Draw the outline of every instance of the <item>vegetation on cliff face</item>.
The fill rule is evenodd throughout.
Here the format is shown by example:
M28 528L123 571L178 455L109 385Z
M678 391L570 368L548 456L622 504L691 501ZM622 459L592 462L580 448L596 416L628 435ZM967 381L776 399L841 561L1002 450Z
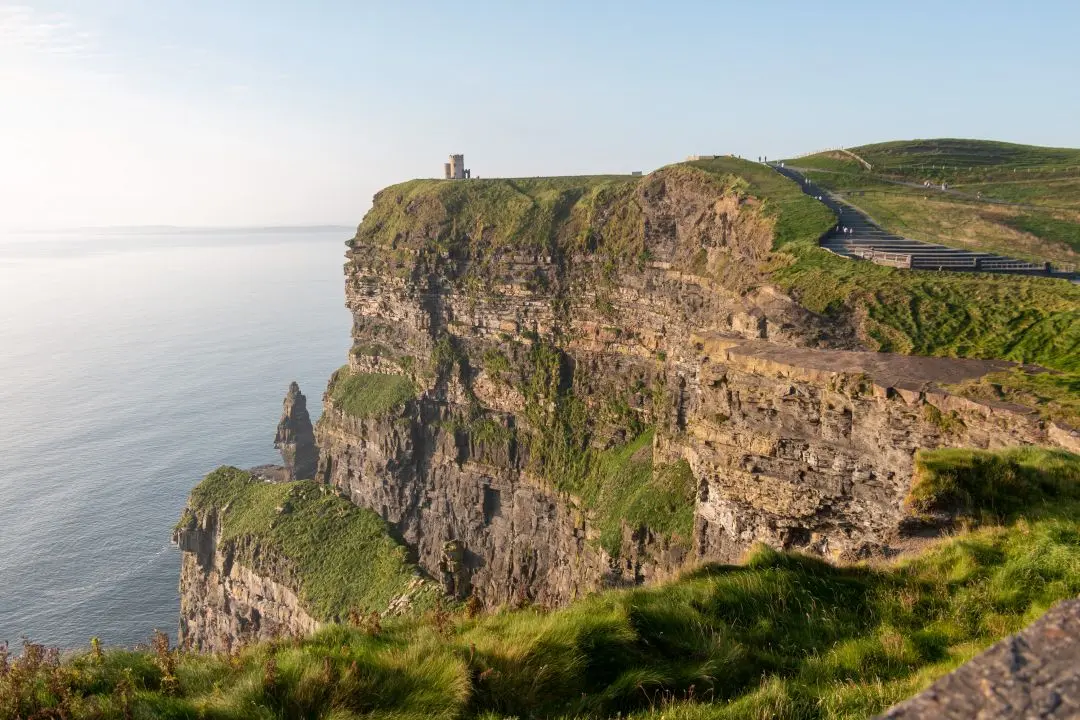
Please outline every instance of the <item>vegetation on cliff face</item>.
M377 373L354 373L346 366L336 372L328 391L335 406L348 415L358 418L372 417L384 414L401 407L416 396L416 388L408 376Z
M624 526L633 532L643 528L662 538L678 540L689 547L693 528L696 482L686 460L664 465L654 464L652 449L654 431L649 429L625 445L597 453L591 471L572 491L579 494L586 507L594 511L593 525L600 530L600 545L612 556L619 556Z
M158 648L156 652L92 651L61 659L31 645L20 658L0 660L0 718L29 717L45 709L64 717L248 718L252 717L381 718L625 717L648 718L865 718L908 696L1000 638L1023 627L1056 601L1080 594L1080 456L1025 450L973 454L939 451L920 456L923 469L939 479L926 497L942 497L965 487L970 508L989 524L938 542L916 558L885 566L839 567L805 556L758 549L743 566L705 566L665 586L599 593L556 612L530 608L476 617L433 610L421 618L392 620L358 629L333 625L309 639L258 644L230 655L195 655ZM206 503L233 497L223 479L203 489ZM988 495L975 491L988 480L1010 491ZM1003 482L1001 468L1014 468L1024 476ZM1036 496L1011 492L1038 485Z
M644 424L646 420L656 420L651 408L638 415L613 397L605 408L592 408L575 394L575 385L563 354L555 347L539 339L530 345L527 375L519 379L528 428L519 439L527 449L531 469L548 480L560 490L572 494L590 514L591 524L600 531L600 544L613 558L619 555L624 528L633 533L644 529L663 539L689 544L692 530L696 483L685 461L656 465L653 458L654 427ZM596 449L596 430L605 411L630 438L603 450Z
M390 537L385 521L374 512L357 506L333 493L328 487L308 481L269 484L235 468L223 467L210 474L192 491L186 512L178 527L193 526L199 518L213 512L218 514L219 545L235 545L239 561L255 571L288 573L300 589L299 596L310 616L323 621L340 621L352 612L385 611L392 600L408 593L417 611L433 606L442 591L434 583L422 581L416 568L407 560L406 549ZM261 564L278 562L282 566L273 568Z

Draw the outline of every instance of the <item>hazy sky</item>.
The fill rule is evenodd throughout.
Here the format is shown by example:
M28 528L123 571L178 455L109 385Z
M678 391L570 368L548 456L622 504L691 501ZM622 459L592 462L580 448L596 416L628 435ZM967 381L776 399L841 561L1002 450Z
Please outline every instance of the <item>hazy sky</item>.
M0 0L0 227L148 224L204 225L358 223L377 189L405 178L440 175L447 153L462 152L476 176L498 176L646 171L696 152L779 156L825 147L913 137L976 137L1080 147L1080 2L841 1L607 0L384 0Z

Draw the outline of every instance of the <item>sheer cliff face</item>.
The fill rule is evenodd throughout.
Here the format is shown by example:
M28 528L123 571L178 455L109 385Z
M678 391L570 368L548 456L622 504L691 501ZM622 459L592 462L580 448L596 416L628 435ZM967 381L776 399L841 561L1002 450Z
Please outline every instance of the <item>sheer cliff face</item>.
M260 559L252 568L239 560L246 554L234 543L219 544L218 512L208 512L175 531L174 540L182 552L180 586L181 609L178 636L182 645L190 649L212 652L224 652L251 642L294 635L306 636L318 629L320 623L309 614L296 594L299 585L286 563L277 561L269 548L259 548L249 556Z
M988 447L1030 442L1054 444L1041 422L1017 407L979 405L950 396L938 386L980 376L1002 365L975 361L891 357L859 352L851 328L831 326L761 280L778 259L770 252L773 224L767 211L732 183L677 167L637 181L508 181L413 183L384 190L357 233L346 267L346 297L354 316L354 345L348 366L333 379L316 433L321 453L317 476L388 519L424 567L458 597L473 594L489 605L526 599L556 605L597 587L660 579L694 559L736 560L756 540L842 559L886 551L896 544L916 448L946 445ZM605 457L649 429L654 433L647 454L657 484L667 468L689 466L692 476L686 528L633 508L648 505L648 486L636 501L618 504L620 477L596 480ZM348 412L338 388L343 379L368 373L406 375L419 392L412 400L376 413ZM627 517L612 541L608 525L612 515Z

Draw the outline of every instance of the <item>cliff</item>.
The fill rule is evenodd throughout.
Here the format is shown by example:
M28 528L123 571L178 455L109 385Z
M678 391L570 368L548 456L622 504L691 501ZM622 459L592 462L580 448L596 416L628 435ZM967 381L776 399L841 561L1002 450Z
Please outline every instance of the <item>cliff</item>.
M372 613L394 615L427 609L441 594L435 584L423 578L408 560L406 550L389 536L384 522L371 512L354 506L312 482L274 482L234 468L222 468L208 475L193 491L172 539L182 551L180 586L181 606L179 644L195 650L223 651L255 641L280 637L309 635L324 624L349 622Z
M317 478L381 515L416 554L420 566L459 598L472 594L489 606L526 601L557 605L599 587L642 583L670 576L690 561L739 559L755 541L843 560L895 553L904 547L917 449L940 447L996 448L1030 443L1076 447L1076 435L1018 404L962 398L945 389L1012 368L999 361L866 353L867 329L858 304L831 315L811 312L785 284L773 282L794 261L776 241L803 209L798 199L744 178L700 167L674 166L641 178L581 178L408 183L382 191L349 246L345 299L355 318L350 362L332 377L316 433L321 452Z
M969 517L965 528L926 545L916 556L898 561L839 566L808 555L758 547L738 566L705 564L668 583L595 593L552 612L532 607L480 615L451 611L383 618L381 622L331 624L309 637L262 643L222 655L169 651L159 636L153 651L95 649L61 655L29 643L14 657L0 650L0 707L11 717L358 717L475 718L550 717L670 719L769 717L831 719L873 717L958 668L917 701L899 707L896 717L1031 717L1068 717L1075 707L1076 603L1061 606L1035 625L962 668L964 662L1035 620L1054 604L1080 595L1080 455L1028 446L998 451L960 450L920 451L912 504L920 513L954 505ZM275 546L264 529L274 521L244 511L251 498L294 493L287 485L222 481L239 471L222 471L198 490L194 511L229 498L215 530L221 548L243 527L260 534L259 547ZM301 574L318 568L318 559L363 557L331 586L352 592L383 576L362 574L379 552L334 544L343 528L324 524L315 554L280 544ZM308 528L351 507L306 482L296 485L320 501L313 516L298 508ZM293 525L279 540L304 534Z

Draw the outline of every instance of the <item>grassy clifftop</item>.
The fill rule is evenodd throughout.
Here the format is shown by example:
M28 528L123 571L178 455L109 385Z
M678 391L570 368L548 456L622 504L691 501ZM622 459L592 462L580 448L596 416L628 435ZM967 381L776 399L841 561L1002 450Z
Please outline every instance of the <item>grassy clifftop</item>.
M436 610L421 618L393 620L361 630L335 625L306 640L259 644L229 656L176 653L159 646L156 652L93 651L61 659L30 645L19 660L0 659L0 719L34 716L216 718L280 717L341 718L507 718L512 717L623 718L865 718L912 694L1000 638L1021 628L1058 600L1080 594L1080 458L1060 452L1025 450L1000 453L941 451L920 455L921 480L911 503L918 513L948 504L983 522L981 528L941 540L916 558L885 566L837 567L809 557L760 549L742 566L707 566L664 586L596 594L558 612L528 608L472 618ZM235 495L222 478L203 493L213 503Z
M1080 150L963 139L939 139L889 142L850 149L873 166L869 170L847 153L828 152L787 161L790 165L806 169L815 182L848 196L848 200L861 207L888 229L912 238L959 247L971 247L1020 257L1080 264ZM942 182L949 186L948 193L941 189ZM933 187L922 187L927 180Z
M434 604L441 591L431 582L414 588L419 573L406 557L406 549L388 535L386 523L374 512L356 506L332 493L329 488L307 481L269 484L235 468L223 467L208 475L192 492L187 509L177 528L194 527L197 518L213 511L218 514L219 544L238 543L241 562L252 563L254 558L244 555L245 548L258 547L259 556L282 561L299 586L299 595L307 611L318 620L331 621L347 617L350 612L384 611L392 599L413 590L413 605L421 610Z

